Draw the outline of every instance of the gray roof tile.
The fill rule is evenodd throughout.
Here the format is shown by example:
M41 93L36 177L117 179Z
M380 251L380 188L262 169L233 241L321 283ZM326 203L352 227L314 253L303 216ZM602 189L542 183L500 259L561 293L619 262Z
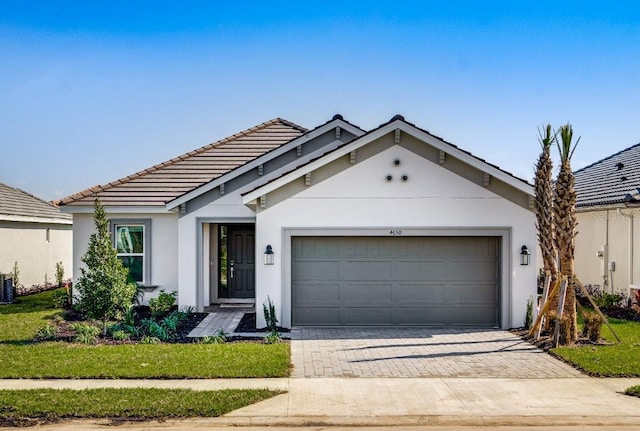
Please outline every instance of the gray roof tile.
M213 180L238 167L302 135L307 129L285 120L278 118L256 126L134 174L105 185L95 186L60 200L59 205L78 206L92 205L96 193L105 206L163 206L168 202L200 186Z
M577 194L577 207L587 207L620 204L628 202L636 202L637 196L637 190L640 186L640 143L630 147L574 172L575 178L575 186Z
M47 219L58 219L65 222L71 219L71 215L62 213L57 207L20 189L14 188L0 182L0 220L14 220L21 217Z

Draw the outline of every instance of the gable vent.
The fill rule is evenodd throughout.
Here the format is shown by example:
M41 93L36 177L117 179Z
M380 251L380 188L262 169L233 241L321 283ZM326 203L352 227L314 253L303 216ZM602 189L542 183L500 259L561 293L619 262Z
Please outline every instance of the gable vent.
M335 139L340 139L341 133L341 129L338 125L335 129Z
M400 143L401 131L400 129L395 129L394 143L397 144L399 144Z

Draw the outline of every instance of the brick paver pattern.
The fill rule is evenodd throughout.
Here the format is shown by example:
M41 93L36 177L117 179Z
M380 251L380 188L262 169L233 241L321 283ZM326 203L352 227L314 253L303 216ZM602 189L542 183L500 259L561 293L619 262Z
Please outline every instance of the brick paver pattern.
M291 333L292 347L293 377L420 377L539 378L584 377L579 371L556 359L512 333L500 330L405 328L294 328Z

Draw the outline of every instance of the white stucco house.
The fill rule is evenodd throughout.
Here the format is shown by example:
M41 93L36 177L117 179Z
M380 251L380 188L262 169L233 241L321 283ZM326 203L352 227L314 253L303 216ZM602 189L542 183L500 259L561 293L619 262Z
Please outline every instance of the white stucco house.
M263 303L268 297L274 302L280 322L285 327L311 325L460 325L509 328L523 325L527 299L536 292L535 252L529 265L519 264L522 246L535 251L536 237L532 185L396 116L373 130L365 131L338 116L310 130L279 118L259 125L123 179L72 195L59 203L63 211L73 214L74 238L74 272L76 276L93 226L93 195L100 196L111 222L115 245L138 282L152 289L178 290L178 304L202 310L211 304L232 302ZM263 316L258 312L258 326L265 326Z
M67 277L71 275L72 257L72 217L68 214L62 213L57 207L22 190L0 183L0 273L7 274L11 273L17 261L19 272L19 282L21 286L44 285L45 279L51 282L55 282L56 263L62 262Z
M635 293L640 287L640 229L636 221L640 214L640 144L636 144L581 169L575 172L575 187L577 194L577 207L578 234L576 238L575 265L577 275L583 283L599 285L608 293Z

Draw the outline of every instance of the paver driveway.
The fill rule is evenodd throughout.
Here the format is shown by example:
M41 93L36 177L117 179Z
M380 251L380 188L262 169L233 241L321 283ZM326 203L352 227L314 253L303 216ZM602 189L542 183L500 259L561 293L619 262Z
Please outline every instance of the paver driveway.
M293 377L480 377L525 378L583 377L580 372L554 358L509 332L500 330L468 329L390 328L294 328L291 333L292 346Z

